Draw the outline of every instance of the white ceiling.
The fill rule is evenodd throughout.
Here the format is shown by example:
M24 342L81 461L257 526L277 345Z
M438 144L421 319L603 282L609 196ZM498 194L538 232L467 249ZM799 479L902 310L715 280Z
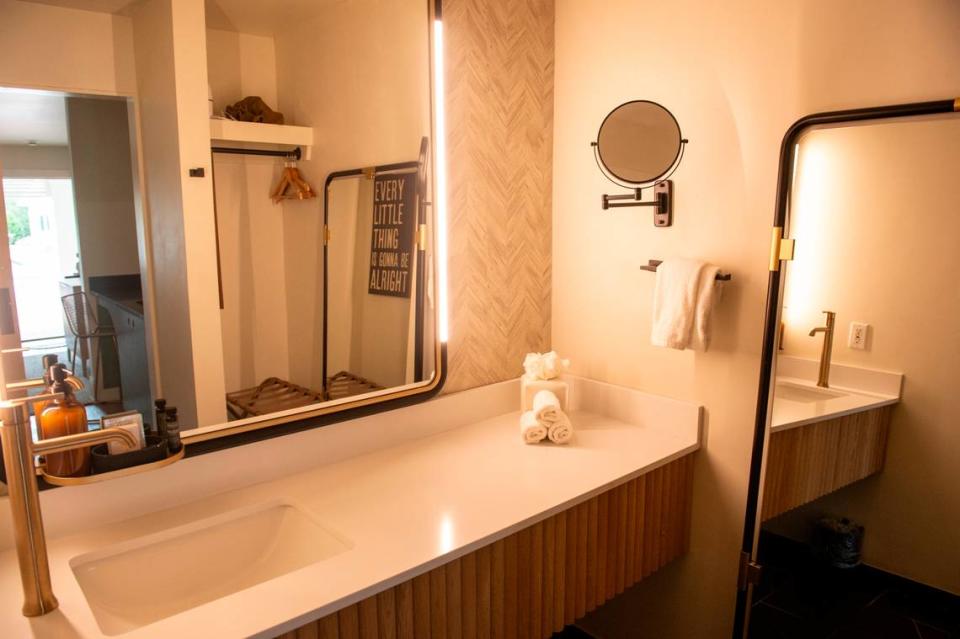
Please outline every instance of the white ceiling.
M6 90L0 90L0 144L24 145L32 140L41 145L64 145L68 144L65 105L65 98L59 94Z

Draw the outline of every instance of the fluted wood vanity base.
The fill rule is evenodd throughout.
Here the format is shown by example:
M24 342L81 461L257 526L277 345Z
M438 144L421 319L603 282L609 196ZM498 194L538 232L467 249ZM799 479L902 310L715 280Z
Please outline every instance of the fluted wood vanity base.
M770 437L762 510L762 521L769 519L878 472L883 469L892 405L772 433Z
M693 460L690 454L446 564L282 636L286 639L320 638L327 639L547 638L687 551L689 539Z

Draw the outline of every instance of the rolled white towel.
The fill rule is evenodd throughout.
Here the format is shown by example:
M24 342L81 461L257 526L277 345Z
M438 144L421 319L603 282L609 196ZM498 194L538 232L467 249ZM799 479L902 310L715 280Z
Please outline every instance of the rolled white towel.
M541 390L534 395L532 411L535 415L538 422L547 427L558 421L558 416L561 412L561 405L557 395L548 390Z
M548 433L548 429L537 420L533 410L522 413L520 420L520 429L522 437L525 443L530 444L538 443L547 437Z
M573 438L573 426L568 416L562 410L557 410L556 413L557 420L549 425L547 429L548 438L555 444L566 444Z

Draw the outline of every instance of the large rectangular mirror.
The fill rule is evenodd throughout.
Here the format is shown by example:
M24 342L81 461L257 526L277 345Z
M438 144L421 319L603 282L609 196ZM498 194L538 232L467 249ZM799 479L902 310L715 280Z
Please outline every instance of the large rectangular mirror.
M188 445L268 427L423 399L440 390L445 354L439 338L435 189L436 154L432 73L435 2L424 0L351 0L340 2L193 0L203 7L208 94L163 102L162 73L148 74L163 43L143 29L159 21L153 2L64 2L49 3L113 13L135 66L137 94L106 96L24 87L0 87L0 167L5 241L0 248L0 336L6 381L40 378L52 362L64 363L85 385L78 393L93 429L105 415L135 411L151 431L156 421L156 400L177 408L179 426ZM162 167L174 161L159 131L164 118L184 129L197 109L209 114L210 164L173 176ZM209 185L210 216L187 201L198 177ZM182 192L168 198L171 177Z

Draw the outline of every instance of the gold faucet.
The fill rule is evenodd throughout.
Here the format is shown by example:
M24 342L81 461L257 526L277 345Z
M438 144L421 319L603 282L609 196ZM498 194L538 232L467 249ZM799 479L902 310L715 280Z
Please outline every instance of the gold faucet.
M2 446L17 554L24 593L23 614L28 617L39 616L55 610L59 604L52 590L46 544L41 514L34 456L71 451L111 441L122 442L134 449L138 443L134 435L123 429L113 428L33 441L27 404L38 401L50 401L63 398L63 393L49 393L30 397L0 401L0 442ZM43 385L43 380L28 380L4 385L10 390L19 390ZM84 387L82 381L68 374L67 382L74 386Z
M808 335L812 337L820 332L824 332L824 337L819 366L819 372L817 386L825 388L829 388L829 380L832 352L836 313L829 311L822 311L827 315L826 325L812 329Z

